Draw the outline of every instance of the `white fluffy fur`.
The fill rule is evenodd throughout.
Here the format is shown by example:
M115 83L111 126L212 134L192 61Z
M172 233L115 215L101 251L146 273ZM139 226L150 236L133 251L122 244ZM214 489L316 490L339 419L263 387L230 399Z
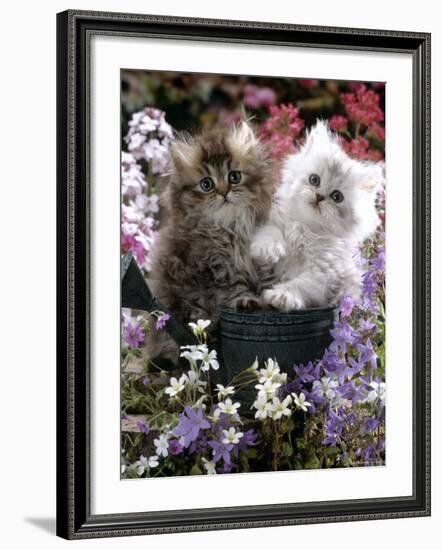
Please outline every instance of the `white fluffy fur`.
M266 302L283 311L313 307L324 307L336 304L346 295L359 299L361 286L361 272L353 256L357 245L367 238L376 228L379 222L375 206L376 191L383 177L383 169L379 163L357 161L349 157L343 150L325 122L318 121L307 136L306 141L299 153L289 156L284 163L281 184L276 192L269 222L257 230L252 241L252 254L257 260L274 263L278 283L264 291L263 297ZM335 203L330 196L334 190L340 191L345 198L341 203ZM313 187L308 179L312 173L320 176L320 187ZM317 194L323 195L324 199L317 203Z

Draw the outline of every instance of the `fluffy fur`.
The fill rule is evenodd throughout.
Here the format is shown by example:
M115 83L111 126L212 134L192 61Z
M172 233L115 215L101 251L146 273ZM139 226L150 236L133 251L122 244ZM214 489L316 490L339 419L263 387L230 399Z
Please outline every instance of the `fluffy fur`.
M324 122L318 121L307 136L305 143L300 152L287 158L282 171L282 182L275 195L269 222L259 228L254 236L251 249L253 258L274 264L278 282L264 291L263 296L266 303L284 311L334 305L344 296L348 295L358 300L361 287L361 271L354 259L355 247L374 231L379 222L375 206L376 191L383 176L382 165L374 163L357 161L348 157Z
M179 136L172 145L170 180L161 198L163 211L161 227L155 246L150 284L158 299L184 323L200 319L212 319L212 335L216 327L220 304L236 308L256 307L259 303L261 277L250 256L250 241L256 226L267 221L271 205L271 188L269 162L264 148L246 121L231 129L206 131L196 136ZM174 361L177 357L177 347L164 332L151 331L148 347L151 356L165 356Z

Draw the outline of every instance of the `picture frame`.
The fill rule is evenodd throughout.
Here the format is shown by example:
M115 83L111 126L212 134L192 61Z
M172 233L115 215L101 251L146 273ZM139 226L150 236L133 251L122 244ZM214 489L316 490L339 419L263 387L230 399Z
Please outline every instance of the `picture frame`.
M430 146L430 35L425 33L309 26L288 24L220 20L68 10L57 15L57 536L72 539L242 528L426 516L430 514ZM191 40L203 43L248 44L334 50L405 54L412 56L413 188L413 268L413 346L412 469L413 489L411 495L324 501L186 509L95 514L91 510L91 294L90 280L91 258L90 235L92 217L90 161L91 134L90 127L91 101L90 97L91 37L102 36L152 37L168 40Z

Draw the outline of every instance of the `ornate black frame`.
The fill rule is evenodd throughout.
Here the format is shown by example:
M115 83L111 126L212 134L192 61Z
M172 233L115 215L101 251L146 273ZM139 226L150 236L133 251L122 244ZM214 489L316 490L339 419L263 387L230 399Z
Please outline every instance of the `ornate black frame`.
M196 19L160 16L93 12L70 10L57 14L57 254L57 535L68 539L268 526L423 516L430 514L430 34L253 22ZM333 48L410 53L413 60L413 192L414 196L413 225L413 312L414 409L413 413L414 489L412 496L299 504L268 505L93 516L90 512L89 453L89 231L89 88L89 43L93 34L151 36L167 38Z

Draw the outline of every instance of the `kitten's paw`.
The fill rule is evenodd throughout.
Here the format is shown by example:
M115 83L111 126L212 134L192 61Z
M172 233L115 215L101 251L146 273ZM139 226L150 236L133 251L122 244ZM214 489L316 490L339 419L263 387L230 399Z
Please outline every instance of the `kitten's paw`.
M276 287L271 289L265 290L263 293L263 298L265 302L279 310L287 312L294 310L299 310L304 308L304 301L301 296L298 295L294 292L285 288L280 288Z
M277 263L280 259L286 255L286 248L283 242L274 240L264 240L262 241L254 241L251 246L251 254L253 258L264 261L273 263Z
M233 304L233 308L239 310L252 310L261 309L263 306L262 299L257 296L251 295L249 296L244 296L237 299Z

